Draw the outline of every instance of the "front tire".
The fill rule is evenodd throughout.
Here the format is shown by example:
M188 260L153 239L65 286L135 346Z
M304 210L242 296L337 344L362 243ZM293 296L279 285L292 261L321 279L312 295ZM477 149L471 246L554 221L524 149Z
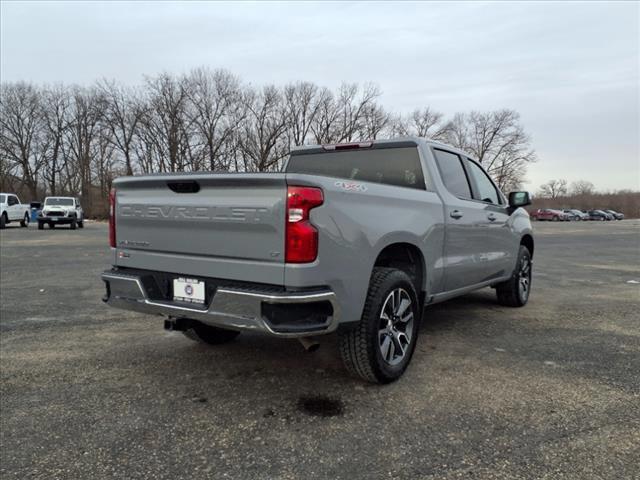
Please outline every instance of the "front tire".
M498 303L505 306L516 307L523 307L528 301L531 289L532 269L532 264L530 252L525 246L521 245L519 251L518 260L514 271L510 279L496 286L496 291Z
M38 230L43 230L44 228L44 223L40 221L38 221Z
M20 221L20 226L24 228L25 228L29 226L29 221L30 219L28 214L25 214L24 218Z
M76 230L77 226L77 221L75 217L73 217L70 224L70 229L72 230Z
M552 219L552 221L556 222L560 219L559 218L558 216L554 216Z
M192 340L210 345L217 345L227 343L235 339L240 333L240 331L228 330L215 327L196 321L192 321L190 328L182 332L188 338Z
M339 339L341 356L346 367L351 373L373 383L389 383L400 378L409 364L417 342L421 310L413 283L407 274L402 271L391 268L374 268L369 287L362 318L355 328L341 333Z

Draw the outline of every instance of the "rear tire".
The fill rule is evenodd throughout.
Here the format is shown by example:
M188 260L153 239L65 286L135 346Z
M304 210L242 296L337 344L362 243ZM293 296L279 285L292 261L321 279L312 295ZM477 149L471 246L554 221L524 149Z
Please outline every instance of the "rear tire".
M80 221L78 221L78 227L80 228L84 228L84 221L82 220Z
M28 214L25 214L24 218L20 222L20 226L24 228L28 227L30 218Z
M55 228L55 224L51 222L50 224L49 222L49 227L50 229L54 229Z
M345 365L349 372L373 383L389 383L400 378L409 364L417 342L421 310L413 283L406 273L398 269L376 267L373 271L362 317L359 323L350 330L340 333L339 340L341 356Z
M38 230L42 230L44 229L44 225L43 222L38 221Z
M554 216L552 219L553 222L554 220L554 222L559 220L559 217L558 216Z
M240 333L239 331L229 330L219 328L207 325L203 323L195 321L192 321L191 327L183 332L186 337L192 340L210 345L217 345L227 343L235 339Z
M0 229L4 229L6 225L7 221L7 218L5 213L4 212L1 216L0 214Z
M514 271L510 279L496 286L496 291L498 303L505 306L516 307L523 307L528 301L531 289L532 269L532 264L530 252L525 246L521 245L519 251L518 260Z

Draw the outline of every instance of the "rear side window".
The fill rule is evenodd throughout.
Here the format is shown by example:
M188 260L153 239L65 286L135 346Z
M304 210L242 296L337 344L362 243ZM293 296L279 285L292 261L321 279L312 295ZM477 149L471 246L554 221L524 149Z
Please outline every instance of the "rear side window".
M6 196L4 195L0 195L0 203L5 203L6 201Z
M392 148L337 151L331 151L320 153L291 155L285 172L289 173L309 174L378 183L410 188L425 190L425 182L417 147L408 147L406 148Z
M437 164L444 183L446 187L451 193L460 198L468 199L472 198L470 186L462 164L461 158L457 155L450 152L435 149L434 152Z
M496 188L489 177L479 165L469 159L467 162L471 176L474 180L478 191L479 200L497 205L500 204L500 197Z

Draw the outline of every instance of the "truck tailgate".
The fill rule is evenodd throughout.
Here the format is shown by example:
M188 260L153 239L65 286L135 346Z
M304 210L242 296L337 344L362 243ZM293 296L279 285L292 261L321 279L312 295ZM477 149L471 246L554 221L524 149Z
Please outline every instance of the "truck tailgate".
M284 174L168 174L154 176L121 178L114 183L116 191L116 265L184 274L276 284L284 284L284 255L286 183Z

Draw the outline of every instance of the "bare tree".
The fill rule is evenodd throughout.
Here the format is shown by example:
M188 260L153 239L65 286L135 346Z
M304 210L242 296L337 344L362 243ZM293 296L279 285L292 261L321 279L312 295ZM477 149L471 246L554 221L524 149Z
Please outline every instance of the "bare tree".
M192 72L186 80L185 91L189 104L186 111L190 122L198 136L204 149L203 154L207 166L210 170L229 169L229 164L226 155L233 131L239 123L243 121L245 115L245 111L241 96L240 83L238 79L230 73L224 70L211 71L203 67Z
M106 101L104 115L105 124L111 133L110 138L115 148L122 154L125 167L125 175L132 175L134 171L134 163L135 157L134 140L139 124L144 113L144 106L135 90L118 84L114 81L103 80L99 85L100 90Z
M187 102L184 80L165 73L152 78L148 77L145 85L148 95L145 113L140 121L142 148L138 148L138 152L153 156L147 161L148 171L183 171L189 162L189 155L191 151L188 145L189 137L188 133L189 128L186 110Z
M390 138L397 137L407 136L411 135L409 122L403 115L399 114L393 114L393 113L389 115L389 120L386 129L387 134Z
M65 141L68 148L67 152L68 158L66 168L69 191L80 191L86 209L91 211L93 200L91 193L91 189L93 177L93 157L96 141L104 134L101 121L106 104L106 100L99 90L95 88L89 88L73 87L72 92L72 99L69 111L69 127L65 132Z
M560 197L566 196L567 192L567 181L564 179L553 179L540 186L538 193L541 197L546 197L552 199L556 199Z
M592 195L595 191L595 187L593 183L585 180L580 180L572 182L569 190L572 196Z
M289 146L285 135L288 124L282 94L275 86L267 86L258 92L250 90L245 93L245 103L247 110L247 116L242 125L238 141L241 161L238 165L242 171L259 172L277 170L289 151Z
M316 85L310 82L298 82L284 87L284 97L285 107L288 123L288 130L289 142L293 145L297 146L305 144L310 134L312 126L325 100L326 93Z
M314 138L314 142L318 144L325 144L337 142L337 128L336 124L339 113L336 105L336 101L332 92L324 87L320 92L318 101L318 105L316 114L310 128Z
M343 83L335 96L326 90L320 101L318 114L314 123L311 127L316 143L331 143L350 142L355 140L362 139L362 133L366 131L364 124L365 115L371 112L371 108L374 107L372 119L378 114L375 109L376 101L381 95L379 88L372 84L366 84L361 92L358 85Z
M472 112L468 114L456 114L446 126L442 136L445 141L463 150L467 151L479 160L501 188L505 190L516 189L523 180L527 165L536 160L536 153L531 147L531 141L520 123L519 114L512 110L501 110L490 112Z
M439 112L434 111L428 107L427 108L414 110L410 116L409 124L412 134L421 137L437 140L441 140L446 132L446 127L443 123L443 114Z
M60 178L65 169L68 157L64 153L64 140L70 122L69 115L71 101L68 89L60 85L45 89L42 94L41 114L43 119L44 136L46 140L42 143L44 150L44 163L41 174L50 194L57 195L60 183Z
M16 173L27 188L32 197L36 198L38 189L38 175L43 163L41 147L42 121L41 111L40 92L33 86L22 82L16 83L2 84L0 91L0 149L3 159L3 170Z
M391 121L391 115L380 105L372 102L369 106L365 108L362 116L362 120L359 129L359 135L360 140L374 140L384 132L385 132Z

